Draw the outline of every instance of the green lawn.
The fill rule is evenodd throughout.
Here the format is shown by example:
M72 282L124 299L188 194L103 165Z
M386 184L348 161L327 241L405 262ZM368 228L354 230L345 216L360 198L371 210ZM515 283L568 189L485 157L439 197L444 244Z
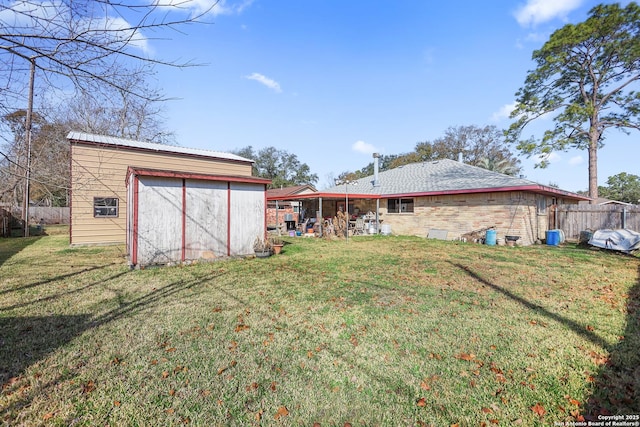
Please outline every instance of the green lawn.
M72 425L76 426L237 425L368 426L433 425L437 426L546 425L600 414L640 414L640 320L640 258L567 245L560 247L500 247L391 236L367 236L338 241L287 237L283 254L265 259L240 259L178 267L128 270L123 247L69 248L66 235L0 240L0 419L7 425Z

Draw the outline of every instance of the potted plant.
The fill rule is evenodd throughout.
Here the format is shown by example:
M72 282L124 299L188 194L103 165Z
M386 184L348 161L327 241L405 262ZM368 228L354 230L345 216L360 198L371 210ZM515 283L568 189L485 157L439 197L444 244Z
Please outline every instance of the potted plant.
M264 236L258 235L254 241L254 250L256 257L262 258L267 257L271 255L271 244L270 240L264 238Z
M281 251L284 245L284 243L281 237L281 236L276 235L269 237L269 242L273 251L275 254L279 254Z

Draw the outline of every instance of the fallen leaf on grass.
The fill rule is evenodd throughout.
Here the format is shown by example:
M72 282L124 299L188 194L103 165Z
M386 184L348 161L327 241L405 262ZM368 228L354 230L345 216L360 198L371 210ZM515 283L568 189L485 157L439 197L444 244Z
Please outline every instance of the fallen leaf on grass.
M580 402L579 401L575 399L570 397L569 395L565 395L565 397L569 402L569 403L573 405L580 406Z
M483 413L487 413L488 414L493 413L493 410L490 408L486 407L482 407L481 410Z
M235 329L235 332L241 332L246 330L250 328L248 325L240 324L238 324Z
M118 407L121 406L121 402L119 401L115 401L113 402L114 406Z
M43 416L43 420L45 420L45 421L50 419L54 417L54 414L52 413L48 413Z
M418 407L425 407L426 405L426 400L423 396L423 398L418 399L416 403Z
M469 361L471 361L476 358L475 354L459 353L461 354L456 355L455 357L462 360Z
M86 394L90 393L95 390L96 387L94 382L91 380L85 384L84 383L82 392Z
M280 406L282 407L279 407L275 415L274 414L274 419L277 420L281 418L281 417L288 416L289 414L289 412L285 406Z
M166 352L175 352L176 350L176 348L175 347L171 347L167 349L166 348Z
M217 374L220 375L227 370L235 366L236 366L237 362L234 360L232 360L229 366L223 367L218 369Z
M542 417L546 412L546 411L543 406L539 403L535 403L537 404L530 408L530 409L539 416Z
M170 409L167 409L166 408L165 413L170 414L172 414L176 411L172 408L168 408Z

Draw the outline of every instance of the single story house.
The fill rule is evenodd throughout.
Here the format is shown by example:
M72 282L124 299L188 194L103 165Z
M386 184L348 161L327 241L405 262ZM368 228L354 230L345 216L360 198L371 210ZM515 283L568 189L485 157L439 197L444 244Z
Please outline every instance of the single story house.
M253 161L233 154L152 143L77 132L72 132L67 136L71 146L71 190L70 245L126 244L130 265L137 266L185 262L198 259L253 254L253 241L266 233L266 187L271 181L251 176Z
M392 234L427 237L433 231L449 240L461 238L466 234L492 227L496 229L497 237L519 236L518 244L528 245L545 238L548 227L548 208L553 205L576 204L587 197L524 179L498 173L456 161L446 159L409 164L378 173L377 160L374 156L374 175L332 187L315 193L281 198L268 197L268 200L302 200L309 212L315 211L319 220L334 216L338 211L346 209L351 216L374 215L379 229L385 228Z

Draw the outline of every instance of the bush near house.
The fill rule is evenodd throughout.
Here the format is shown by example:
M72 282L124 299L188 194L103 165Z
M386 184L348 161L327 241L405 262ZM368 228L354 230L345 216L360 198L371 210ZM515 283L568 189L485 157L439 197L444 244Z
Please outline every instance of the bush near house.
M241 259L176 267L128 271L123 246L68 248L68 236L52 236L0 240L0 383L0 417L5 425L309 425L499 425L551 425L555 422L580 420L601 413L639 414L639 258L572 246L498 247L393 236L369 236L337 241L288 237L286 254L266 259Z

